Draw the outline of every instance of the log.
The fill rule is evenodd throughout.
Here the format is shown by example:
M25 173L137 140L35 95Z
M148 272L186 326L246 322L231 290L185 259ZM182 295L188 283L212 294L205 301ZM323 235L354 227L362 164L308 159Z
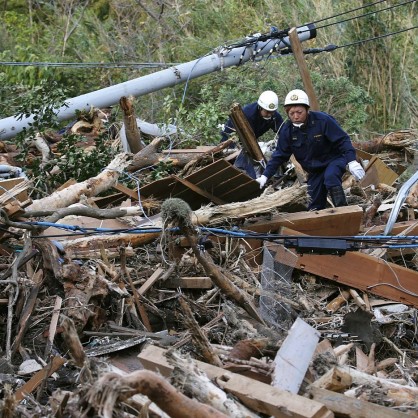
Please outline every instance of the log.
M33 201L33 203L27 207L28 211L40 210L45 208L52 209L57 209L65 207L78 202L83 195L87 197L95 196L115 185L119 177L121 171L127 167L128 163L127 159L128 155L123 153L116 156L103 171L96 176L83 182L72 185L62 190L55 192L44 198Z
M178 167L183 167L192 160L196 158L196 154L191 153L177 154L172 156L168 156L162 153L158 153L158 150L162 143L167 138L160 137L156 137L151 143L146 146L136 154L134 155L132 160L127 169L130 173L146 167L150 167L158 164L161 162L169 163L173 166Z
M200 209L192 213L192 223L201 225L213 224L219 222L225 222L225 219L242 219L246 218L250 215L270 212L274 210L280 210L280 207L306 197L306 187L302 186L294 186L273 193L268 195L263 194L262 196L245 202L234 203ZM158 233L136 234L95 235L94 237L88 237L61 242L65 250L73 252L96 249L102 244L106 248L111 248L130 245L134 247L152 242L161 235ZM155 220L153 228L161 228L162 224L161 220Z
M80 204L67 207L55 209L43 209L34 211L30 210L27 210L19 216L26 218L41 217L48 217L43 221L48 222L55 222L67 216L84 216L99 219L113 219L121 217L142 215L143 213L142 209L138 206L122 207L118 207L106 209L99 209ZM143 202L142 205L144 208Z
M273 207L276 210L280 210L280 208L291 203L295 203L306 198L306 187L296 185L270 194L263 193L260 197L244 202L238 202L212 207L203 208L195 211L193 217L196 218L196 223L201 225L212 224L219 222L225 222L225 219L241 219L252 215L272 212Z
M62 314L61 326L63 329L63 334L64 340L69 350L72 359L75 365L81 368L85 365L88 360L83 347L80 341L74 322L69 318L63 315Z
M124 121L126 138L129 145L130 151L135 154L142 150L144 147L141 140L141 134L137 124L135 110L133 104L133 100L124 96L120 99L119 103L124 115L123 120Z
M202 404L193 399L191 399L180 393L163 378L153 372L145 370L141 370L123 376L113 373L106 373L90 388L85 398L86 405L85 410L92 408L96 410L98 415L104 418L112 418L114 410L120 402L124 401L137 394L141 394L145 395L172 418L183 418L187 417L200 418L227 418L228 416L207 405Z
M29 321L35 307L37 300L39 291L42 285L44 279L44 275L43 270L39 269L33 276L33 286L30 291L28 296L22 313L19 320L18 327L18 332L13 343L12 348L13 355L19 348L21 342L30 323Z

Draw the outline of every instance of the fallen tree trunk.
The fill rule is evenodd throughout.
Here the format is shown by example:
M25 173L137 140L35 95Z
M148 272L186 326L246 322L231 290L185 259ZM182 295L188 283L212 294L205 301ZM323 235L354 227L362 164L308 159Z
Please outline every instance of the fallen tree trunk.
M178 167L184 167L184 171L180 175L186 175L190 165L194 165L208 158L209 159L212 155L221 151L227 148L232 144L233 140L228 140L209 151L203 151L200 153L186 153L188 152L180 153L176 152L175 154L160 153L158 150L165 138L161 137L157 137L143 149L133 156L133 159L127 170L131 172L147 167L153 166L158 164L161 162L169 163L173 166Z
M102 376L88 392L83 406L86 411L92 407L97 411L99 416L106 418L112 418L114 409L118 406L118 402L122 402L136 394L141 394L145 395L172 418L182 418L186 417L201 418L227 418L227 415L223 414L212 407L198 402L187 397L178 391L163 378L153 372L145 370L141 370L132 373L125 376L121 376L115 373L108 373Z
M48 209L32 211L26 211L19 216L26 218L43 217L49 217L43 220L47 222L56 222L61 219L71 215L76 216L83 216L101 219L113 219L128 216L136 216L144 214L142 208L138 206L124 207L118 207L106 209L100 209L79 204L81 205L67 207L54 210L55 209L49 210ZM143 201L142 206L144 207Z
M153 166L158 164L161 162L170 163L176 167L184 167L187 163L196 158L196 154L190 154L186 153L182 154L175 154L175 156L170 156L166 154L160 153L159 154L158 150L162 143L166 138L161 137L157 137L149 144L136 154L134 155L132 160L130 164L127 169L129 172L133 172L143 168Z
M211 224L229 219L240 219L245 218L250 215L266 213L280 209L280 207L305 199L306 195L306 188L303 186L292 186L292 187L277 191L269 195L264 195L246 202L241 202L205 208L192 212L192 222L197 225L204 225ZM134 247L149 243L160 236L160 232L150 232L152 233L132 234L98 235L91 237L87 237L61 242L65 250L76 252L80 250L82 251L96 249L101 247L110 248L128 244ZM160 219L155 221L151 228L156 229L163 227Z
M79 202L81 196L83 195L87 197L95 196L115 185L119 177L121 171L127 167L128 163L127 159L129 155L125 154L120 154L115 157L103 171L95 177L89 179L83 182L72 185L62 190L53 193L49 196L35 201L27 207L28 212L47 208L50 209L56 209L66 207L72 204Z
M259 197L245 202L237 202L218 206L202 208L194 212L192 219L195 224L205 225L210 224L214 224L218 222L225 222L225 219L236 219L245 218L250 215L266 213L292 203L297 203L306 198L306 187L297 185L280 190L271 194L263 194Z

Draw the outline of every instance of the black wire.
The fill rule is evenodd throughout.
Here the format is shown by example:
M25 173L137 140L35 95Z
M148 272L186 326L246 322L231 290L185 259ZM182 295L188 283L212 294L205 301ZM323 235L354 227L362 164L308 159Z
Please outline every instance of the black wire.
M154 63L150 62L146 63L109 63L79 62L36 62L0 62L0 66L25 66L42 67L46 66L50 67L77 68L88 68L92 67L97 68L103 68L107 69L114 68L136 68L140 69L145 68L167 68L178 65L178 63Z
M411 30L418 28L418 26L414 26L409 28L386 34L377 36L375 37L362 40L339 46L335 46L337 47L334 49L342 48L350 46L356 45L370 41L379 39L394 35Z
M346 47L367 42L386 37L396 35L396 34L411 30L416 29L418 26L415 26L410 28L399 30L399 31L386 34L375 37L362 40L340 46L331 44L323 48L311 48L303 50L303 54L314 54L324 52L331 52L337 49ZM280 55L288 54L292 53L292 49L287 51L282 50Z
M311 24L314 24L327 20L344 15L358 10L373 6L374 5L381 3L388 0L380 0L373 3L368 4L364 6L361 6L354 9L344 12L328 17L311 22Z
M317 30L320 29L339 24L356 19L370 15L389 10L397 7L406 5L407 4L415 2L417 0L409 0L392 6L391 6L381 9L374 11L369 12L349 18L336 22L316 27Z

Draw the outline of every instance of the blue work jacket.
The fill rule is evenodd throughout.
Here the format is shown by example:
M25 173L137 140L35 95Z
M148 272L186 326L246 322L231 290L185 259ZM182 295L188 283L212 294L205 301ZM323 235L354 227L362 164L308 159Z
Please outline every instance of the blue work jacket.
M301 128L294 127L289 119L281 128L275 151L274 151L263 174L268 178L274 175L278 167L289 160L290 156L293 154L304 170L309 173L316 172L323 170L334 160L341 157L345 158L347 164L356 159L355 149L352 144L349 136L339 125L333 117L323 112L309 111L307 121Z
M283 121L283 119L280 114L276 110L275 112L270 120L266 120L260 116L259 108L257 102L246 105L242 109L242 110L248 121L254 133L256 138L258 138L268 131L272 130L277 133ZM227 140L231 134L235 132L234 126L230 117L221 133L221 143Z

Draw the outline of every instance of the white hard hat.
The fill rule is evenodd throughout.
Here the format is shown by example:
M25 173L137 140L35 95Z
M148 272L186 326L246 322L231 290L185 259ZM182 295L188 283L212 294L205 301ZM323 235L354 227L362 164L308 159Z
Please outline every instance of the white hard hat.
M277 110L278 106L278 96L272 91L264 91L259 97L258 102L257 102L259 106L266 110L271 112Z
M297 89L291 91L287 94L285 99L284 106L301 104L309 107L310 106L309 101L309 97L303 90Z

